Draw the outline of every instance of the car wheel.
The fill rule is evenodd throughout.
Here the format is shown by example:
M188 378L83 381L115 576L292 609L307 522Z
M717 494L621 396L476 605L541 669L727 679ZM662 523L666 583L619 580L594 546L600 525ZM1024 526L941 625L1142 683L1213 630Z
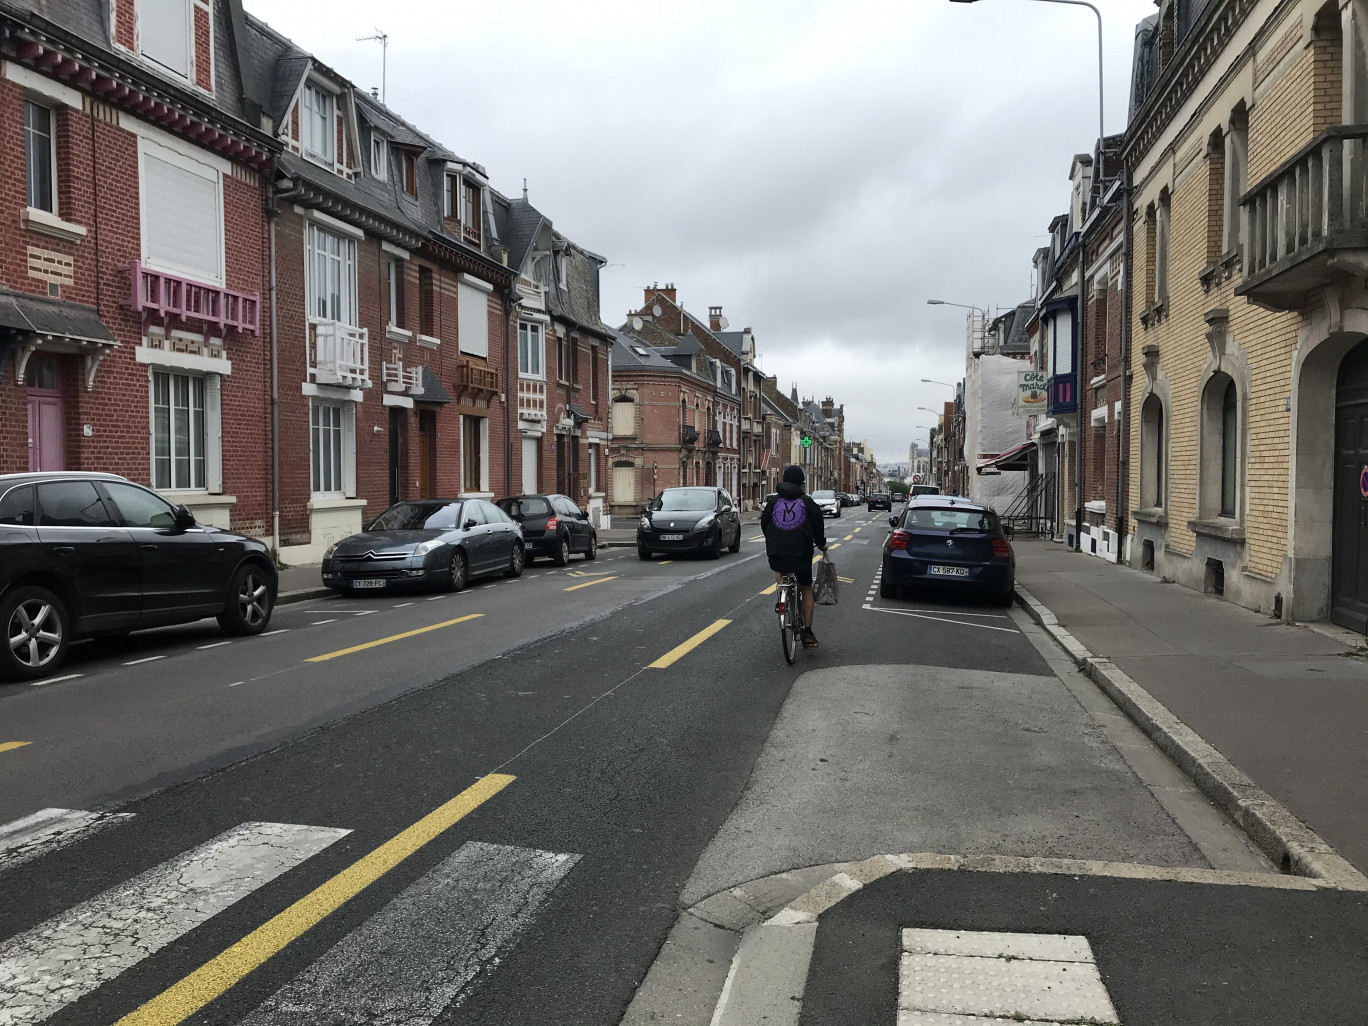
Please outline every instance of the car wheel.
M718 527L716 534L711 544L706 547L705 553L708 559L719 559L721 555L723 547L722 536L722 528Z
M504 576L511 579L520 577L523 573L525 556L522 544L515 544L512 551L508 568L504 572Z
M465 554L460 550L454 550L450 559L448 589L453 592L460 591L468 582L468 568Z
M64 660L70 642L70 628L66 610L58 598L48 590L37 586L23 586L10 591L0 608L0 619L6 626L7 643L0 654L0 676L14 680L32 680L48 675L59 667Z
M740 552L742 528L738 525L735 538L733 542L729 547L729 552L734 553Z
M652 551L645 547L638 546L637 551L639 559L645 561L649 561L652 557Z
M247 564L238 568L230 580L227 603L223 611L217 617L220 628L227 634L239 636L255 635L264 631L271 618L273 599L271 595L269 581L264 571L256 565Z
M563 534L559 540L557 549L553 557L553 561L556 566L567 566L569 559L569 545L568 540Z
M591 534L588 547L584 554L585 561L591 561L597 558L597 539L596 534Z

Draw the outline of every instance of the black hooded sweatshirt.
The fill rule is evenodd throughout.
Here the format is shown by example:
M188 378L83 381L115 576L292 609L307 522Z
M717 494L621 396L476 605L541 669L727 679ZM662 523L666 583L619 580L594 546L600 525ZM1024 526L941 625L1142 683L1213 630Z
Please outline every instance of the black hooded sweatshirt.
M814 547L825 548L827 544L821 510L800 485L782 481L778 484L776 496L767 502L761 516L761 528L766 540L767 556L798 560L811 560Z

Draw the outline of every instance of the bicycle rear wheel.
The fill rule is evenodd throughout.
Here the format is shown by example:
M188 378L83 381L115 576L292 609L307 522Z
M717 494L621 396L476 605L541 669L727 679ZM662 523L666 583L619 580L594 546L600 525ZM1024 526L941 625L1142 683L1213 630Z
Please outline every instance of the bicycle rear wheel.
M797 620L797 612L794 606L795 596L793 592L786 588L781 593L784 606L784 613L780 616L781 642L786 663L790 665L794 663L799 643L798 630L794 627Z

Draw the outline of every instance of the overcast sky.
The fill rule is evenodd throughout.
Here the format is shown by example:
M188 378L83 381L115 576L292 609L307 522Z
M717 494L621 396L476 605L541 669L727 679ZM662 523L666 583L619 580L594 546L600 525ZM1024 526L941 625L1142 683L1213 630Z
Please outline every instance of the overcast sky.
M1004 309L1029 297L1031 261L1053 216L1067 208L1070 156L1092 150L1097 132L1096 20L1088 9L1032 0L817 2L802 0L681 0L672 4L599 0L479 4L446 0L330 1L246 0L247 8L364 88L381 85L380 44L354 41L381 29L389 35L387 101L392 108L459 154L485 166L498 190L517 196L526 177L531 201L571 238L609 260L602 276L603 318L619 326L651 282L675 282L683 304L700 317L719 304L734 328L753 327L764 370L806 396L832 395L847 408L847 438L868 438L880 461L902 461L914 436L923 445L932 414L952 393L919 378L954 381L963 375L964 311L926 305L928 297ZM1105 17L1106 131L1124 129L1135 23L1155 10L1154 0L1095 0Z

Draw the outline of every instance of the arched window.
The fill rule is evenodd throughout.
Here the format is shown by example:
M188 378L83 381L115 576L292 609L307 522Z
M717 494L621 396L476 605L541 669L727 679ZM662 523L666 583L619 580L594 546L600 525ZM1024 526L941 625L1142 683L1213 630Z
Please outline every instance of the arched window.
M613 493L610 501L615 504L630 505L635 505L637 501L637 472L635 464L630 461L615 461L613 465L613 472L612 481Z
M1162 508L1165 504L1165 430L1163 405L1158 395L1150 394L1143 402L1141 414L1140 508Z
M613 400L612 409L611 431L614 436L629 437L636 433L635 412L635 403L631 396L618 396Z
M1236 389L1233 381L1228 381L1222 399L1220 516L1232 517L1236 516L1238 452L1238 406Z
M1199 518L1221 517L1238 518L1240 509L1242 481L1241 464L1242 459L1240 402L1238 387L1229 374L1218 372L1209 379L1202 393L1201 406L1199 460Z

